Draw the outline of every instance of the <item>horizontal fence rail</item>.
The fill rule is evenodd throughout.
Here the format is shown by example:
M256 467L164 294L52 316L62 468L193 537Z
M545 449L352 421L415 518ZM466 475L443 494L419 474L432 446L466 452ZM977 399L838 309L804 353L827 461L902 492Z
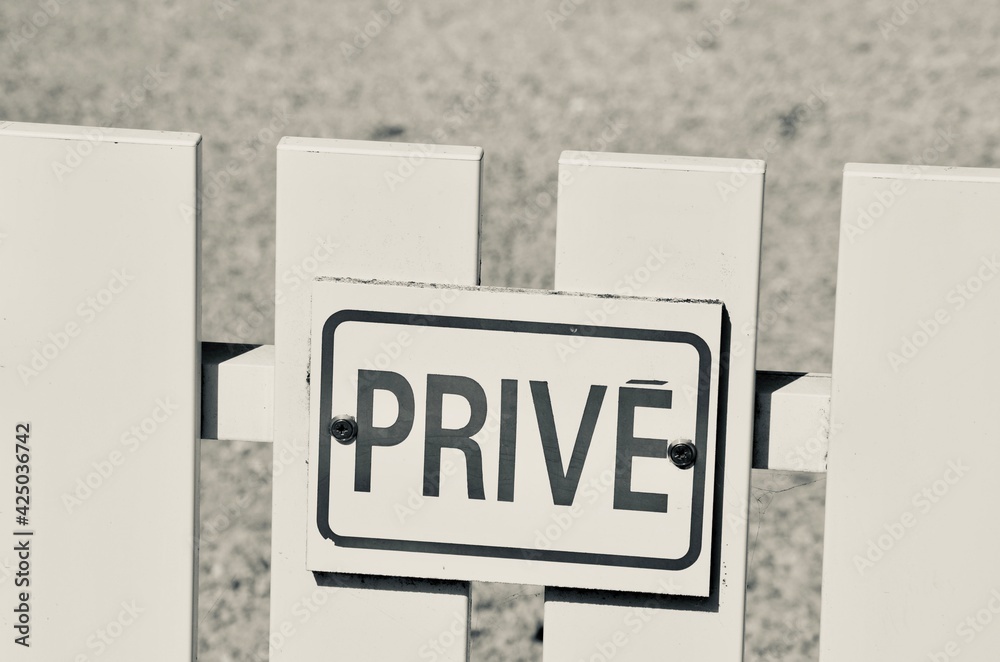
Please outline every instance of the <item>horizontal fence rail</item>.
M753 468L760 469L825 473L830 429L831 378L829 374L758 371L756 382L756 411L754 431ZM202 347L202 438L210 440L273 442L274 346L203 342Z

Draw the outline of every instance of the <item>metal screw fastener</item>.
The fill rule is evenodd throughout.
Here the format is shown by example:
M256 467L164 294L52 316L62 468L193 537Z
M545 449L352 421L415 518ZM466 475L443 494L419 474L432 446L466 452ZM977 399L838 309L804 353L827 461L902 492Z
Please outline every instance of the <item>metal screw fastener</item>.
M332 437L342 444L349 444L353 442L357 436L358 428L355 418L349 415L338 415L333 418L329 425L329 431Z
M669 444L668 449L668 455L671 460L678 468L687 469L691 467L695 464L697 457L697 450L693 443L689 440L678 440Z

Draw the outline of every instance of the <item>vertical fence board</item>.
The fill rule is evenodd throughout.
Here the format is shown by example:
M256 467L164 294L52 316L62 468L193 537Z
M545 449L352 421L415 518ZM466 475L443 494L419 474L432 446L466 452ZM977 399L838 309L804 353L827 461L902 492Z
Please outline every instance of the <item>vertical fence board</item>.
M275 662L309 662L313 660L394 660L413 659L466 660L468 655L470 600L468 583L384 578L308 572L306 568L307 484L306 447L309 431L310 282L317 275L478 285L481 149L285 137L278 148L275 414L270 661Z
M997 404L1000 399L1000 354L995 346L1000 335L1000 170L866 165L850 165L845 168L833 362L832 426L828 472L821 639L821 656L824 661L906 659L916 660L995 659L1000 646L1000 531L994 511L1000 496L1000 446L997 435Z
M176 661L195 658L197 487L200 363L198 284L198 184L200 137L195 134L0 123L0 429L3 435L0 470L0 660ZM15 508L16 466L27 460L31 503L19 513ZM22 602L30 605L30 648L15 643ZM16 425L30 423L27 450L17 449Z
M612 658L621 661L661 659L741 660L743 645L748 500L754 408L755 345L763 180L763 162L634 155L596 155L568 152L561 157L557 228L556 287L561 290L657 296L717 298L724 302L731 326L722 336L731 335L728 386L728 417L720 416L720 442L725 435L725 468L722 494L717 494L716 533L717 576L710 599L698 599L546 588L544 657L547 662ZM726 400L726 381L720 385L720 408Z

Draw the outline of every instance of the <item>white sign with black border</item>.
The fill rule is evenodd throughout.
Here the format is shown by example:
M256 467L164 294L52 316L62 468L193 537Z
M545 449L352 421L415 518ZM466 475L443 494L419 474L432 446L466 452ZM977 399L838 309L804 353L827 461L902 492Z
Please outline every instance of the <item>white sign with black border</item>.
M700 596L710 592L722 303L374 282L321 278L313 283L307 566L310 570L517 583Z

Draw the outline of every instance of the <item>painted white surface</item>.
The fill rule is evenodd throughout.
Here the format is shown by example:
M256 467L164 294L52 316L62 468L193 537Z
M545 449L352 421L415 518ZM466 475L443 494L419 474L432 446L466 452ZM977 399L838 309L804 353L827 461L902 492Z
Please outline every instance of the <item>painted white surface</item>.
M267 442L273 441L274 375L274 345L261 345L234 356L229 355L225 360L213 359L213 363L209 364L203 354L203 376L204 382L202 411L203 425L202 438L226 440Z
M821 660L995 660L1000 649L1000 529L993 511L1000 497L1000 439L997 424L1000 318L1000 170L850 164L845 170L833 361L832 434L828 469L821 642Z
M318 280L314 283L311 386L309 569L397 575L707 595L711 558L711 523L721 303L566 295L526 290L442 288L371 282ZM699 451L695 467L680 469L667 458L668 441L694 440ZM340 414L357 418L358 439L344 444L330 437L329 422ZM465 448L434 445L440 430L467 429ZM378 429L392 429L398 420L405 426L389 440L377 440ZM593 317L614 314L614 325L593 323Z
M830 414L831 375L814 373L802 374L758 371L756 381L756 401L753 468L825 473L831 425Z
M662 659L731 661L742 660L744 620L748 499L754 410L755 349L764 163L749 161L634 155L589 155L573 152L561 159L557 230L556 285L558 289L650 296L714 298L723 301L732 325L727 418L725 424L725 468L720 518L720 576L713 599L659 599L649 595L617 596L613 594L546 589L544 660L551 662L612 658L619 661Z
M753 467L759 469L825 472L830 430L829 422L831 375L818 373L798 374L758 371L756 379L756 402ZM222 391L202 392L203 419L212 412L226 420L220 431L216 422L202 429L202 439L250 440L269 443L273 441L273 415L274 345L262 345L247 353L214 366L217 371L227 372L230 379L223 379Z
M477 148L453 148L368 142L360 154L356 141L284 138L278 149L275 364L275 412L271 604L271 662L304 662L333 659L418 659L422 653L443 660L466 660L468 654L469 588L467 583L316 574L306 570L307 458L309 423L310 290L313 277L319 275L397 279L475 285L479 275L478 240L482 151Z
M175 661L195 658L197 492L200 362L199 345L197 185L201 143L198 135L14 124L0 128L0 427L4 440L0 464L0 659L7 661ZM15 522L15 425L30 422L30 502L27 526ZM14 613L20 592L28 592L31 612L30 649L15 644ZM15 544L30 539L30 575L20 577ZM32 531L32 536L13 537L13 531Z

